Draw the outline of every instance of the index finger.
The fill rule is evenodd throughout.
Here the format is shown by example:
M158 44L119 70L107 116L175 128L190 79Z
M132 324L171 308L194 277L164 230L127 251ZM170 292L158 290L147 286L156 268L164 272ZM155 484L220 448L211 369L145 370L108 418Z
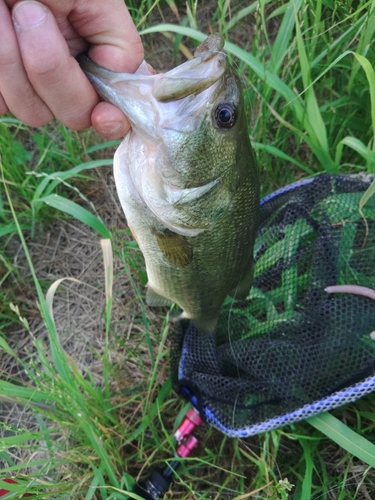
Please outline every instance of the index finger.
M144 57L144 51L140 36L125 5L123 0L108 0L104 2L100 0L76 0L76 4L69 17L70 22L79 35L86 39L91 45L89 55L96 63L114 71L132 73L139 67ZM45 3L53 5L53 1L49 0Z

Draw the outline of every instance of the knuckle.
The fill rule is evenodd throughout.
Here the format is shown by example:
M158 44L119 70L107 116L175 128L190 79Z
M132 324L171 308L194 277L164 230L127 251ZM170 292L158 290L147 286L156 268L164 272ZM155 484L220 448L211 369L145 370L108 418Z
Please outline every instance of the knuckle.
M24 62L26 71L30 79L36 78L46 80L47 82L53 80L58 80L61 75L61 64L58 58L51 58L43 60L39 58L30 58L28 61L27 58Z
M25 123L30 126L33 127L39 127L45 125L53 120L53 116L46 115L44 116L41 115L39 116L34 115L28 119Z
M39 127L44 125L48 123L53 120L53 116L50 113L42 112L39 109L38 113L34 113L30 115L21 116L17 117L23 122L29 126L34 127Z
M140 36L138 32L137 32L130 34L127 38L123 47L123 50L127 52L129 48L130 46L131 48L131 55L133 60L138 62L138 64L140 64L144 58L144 47Z
M137 55L142 55L143 58L144 54L144 47L140 36L138 32L135 35L133 40L132 40L134 51Z
M84 130L90 127L91 123L90 114L82 113L77 113L73 111L73 112L69 114L66 118L61 118L61 120L60 120L64 125L73 130L80 131Z
M18 66L20 64L20 60L19 55L15 52L11 51L9 52L5 52L1 51L0 54L0 64L1 72L6 71L8 71L10 67L11 68Z
M22 108L10 109L15 116L23 122L30 126L34 127L38 127L46 124L54 119L53 115L47 106L38 99L32 99L32 100L23 104Z

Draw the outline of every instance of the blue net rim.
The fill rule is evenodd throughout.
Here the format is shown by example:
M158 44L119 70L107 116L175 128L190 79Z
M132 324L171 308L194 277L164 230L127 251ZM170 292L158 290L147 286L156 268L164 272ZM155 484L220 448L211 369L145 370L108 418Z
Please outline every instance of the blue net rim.
M332 174L320 174L315 177L300 180L288 185L283 187L271 193L260 200L260 207L277 197L300 187L315 182L319 181L323 182L332 177ZM370 185L375 178L374 174L367 174L364 172L356 174L338 174L334 176L339 179L352 178L357 178L362 180Z
M334 393L324 398L299 408L292 412L277 416L264 422L234 430L223 425L207 407L202 408L197 406L197 401L194 397L190 399L191 403L195 406L209 424L229 437L238 438L250 437L261 433L266 432L294 423L304 420L324 412L332 410L346 404L351 403L375 390L375 374L354 385Z

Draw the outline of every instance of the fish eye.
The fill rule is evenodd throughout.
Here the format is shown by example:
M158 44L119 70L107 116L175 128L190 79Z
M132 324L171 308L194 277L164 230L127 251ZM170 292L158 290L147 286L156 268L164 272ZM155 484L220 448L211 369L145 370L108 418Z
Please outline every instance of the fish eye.
M217 107L214 115L216 123L219 128L231 128L234 124L236 120L236 114L234 106L230 103L220 103Z

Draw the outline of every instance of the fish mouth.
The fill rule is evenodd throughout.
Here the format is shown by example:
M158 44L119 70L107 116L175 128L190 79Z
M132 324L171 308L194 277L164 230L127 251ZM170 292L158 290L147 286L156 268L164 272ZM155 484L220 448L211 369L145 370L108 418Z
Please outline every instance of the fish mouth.
M119 73L101 67L95 63L85 54L81 54L76 58L81 67L101 97L122 110L129 120L133 128L143 135L155 136L151 129L157 127L168 128L168 124L173 123L172 116L179 117L183 122L183 115L188 107L191 114L198 115L214 92L216 85L221 79L226 69L226 54L222 52L224 42L222 37L218 35L210 35L197 49L193 58L173 69L163 74L152 74L144 61L135 74ZM196 126L195 122L191 125L190 130ZM181 127L186 127L182 122Z
M169 102L178 100L191 95L196 95L207 89L219 80L224 73L226 56L222 51L225 42L220 35L211 35L198 47L194 54L194 57L185 63L159 76L155 81L153 88L153 96L160 102Z

